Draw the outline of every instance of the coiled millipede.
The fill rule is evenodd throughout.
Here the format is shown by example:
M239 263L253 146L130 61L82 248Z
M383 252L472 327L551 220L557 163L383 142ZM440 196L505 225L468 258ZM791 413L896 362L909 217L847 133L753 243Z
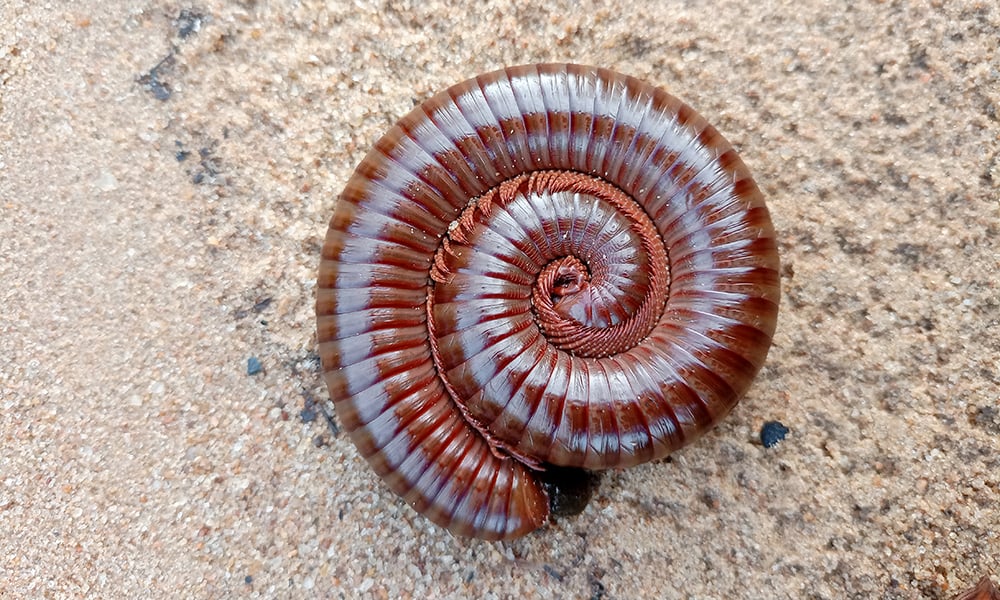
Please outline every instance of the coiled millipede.
M772 223L756 183L730 144L694 110L660 89L606 69L566 64L511 67L459 83L421 104L383 136L357 168L337 202L322 251L317 294L318 339L324 375L340 421L372 468L413 508L454 533L488 539L512 539L540 527L549 518L548 495L538 473L555 466L594 470L631 466L666 456L713 426L732 409L764 362L775 329L779 297L779 263Z

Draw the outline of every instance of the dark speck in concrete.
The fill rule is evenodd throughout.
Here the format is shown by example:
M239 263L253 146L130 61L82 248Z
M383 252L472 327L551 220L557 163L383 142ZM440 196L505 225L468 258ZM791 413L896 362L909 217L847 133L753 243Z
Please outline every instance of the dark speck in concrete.
M784 440L789 431L780 421L767 421L762 427L760 431L760 438L761 442L765 448L771 448L777 445L780 441Z
M137 82L143 85L157 100L164 101L168 100L172 94L172 90L169 84L162 79L164 75L170 71L175 63L174 53L171 52L145 74L137 78Z
M260 360L256 357L250 357L247 361L247 374L251 376L259 374L263 371L263 366Z
M197 12L189 9L183 9L173 23L177 29L179 38L185 39L199 31L205 18L203 14Z

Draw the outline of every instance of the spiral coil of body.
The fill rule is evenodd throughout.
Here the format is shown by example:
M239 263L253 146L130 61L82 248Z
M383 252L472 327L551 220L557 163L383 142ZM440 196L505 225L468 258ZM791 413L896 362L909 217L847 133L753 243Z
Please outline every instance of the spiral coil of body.
M325 377L340 420L363 455L390 487L420 512L457 534L493 539L515 538L542 525L548 516L547 496L535 473L549 465L595 469L630 466L665 456L710 428L731 410L764 362L775 327L778 304L778 258L771 221L761 195L742 161L718 132L686 105L659 89L611 71L575 65L529 65L490 73L456 85L418 106L382 138L357 169L337 203L323 249L317 294L318 339Z

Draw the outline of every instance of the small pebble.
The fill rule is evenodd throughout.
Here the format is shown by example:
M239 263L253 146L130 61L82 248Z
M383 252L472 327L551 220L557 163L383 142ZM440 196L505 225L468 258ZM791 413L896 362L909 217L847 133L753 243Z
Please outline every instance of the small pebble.
M789 432L788 428L778 421L769 421L764 423L760 431L760 440L765 448L769 448L773 447L783 440Z
M250 357L247 362L247 374L251 376L256 375L262 372L263 366L260 360L256 357Z
M253 578L251 575L247 575L244 579L245 584L249 585L253 583Z
M302 422L305 423L310 423L316 420L317 416L317 412L310 406L308 406L302 410L301 410L299 415Z

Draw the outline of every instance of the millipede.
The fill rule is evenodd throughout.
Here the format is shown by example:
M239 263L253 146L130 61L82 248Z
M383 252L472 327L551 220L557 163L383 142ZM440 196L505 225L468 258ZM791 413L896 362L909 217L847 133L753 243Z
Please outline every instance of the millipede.
M779 260L773 226L761 193L744 163L720 133L686 104L657 87L607 69L571 64L541 64L505 68L460 83L418 105L377 141L350 178L333 209L319 267L316 308L323 374L340 422L373 470L418 512L457 535L493 540L517 538L544 525L551 515L545 473L555 471L581 474L657 460L697 438L731 411L764 363L776 325L779 301Z

